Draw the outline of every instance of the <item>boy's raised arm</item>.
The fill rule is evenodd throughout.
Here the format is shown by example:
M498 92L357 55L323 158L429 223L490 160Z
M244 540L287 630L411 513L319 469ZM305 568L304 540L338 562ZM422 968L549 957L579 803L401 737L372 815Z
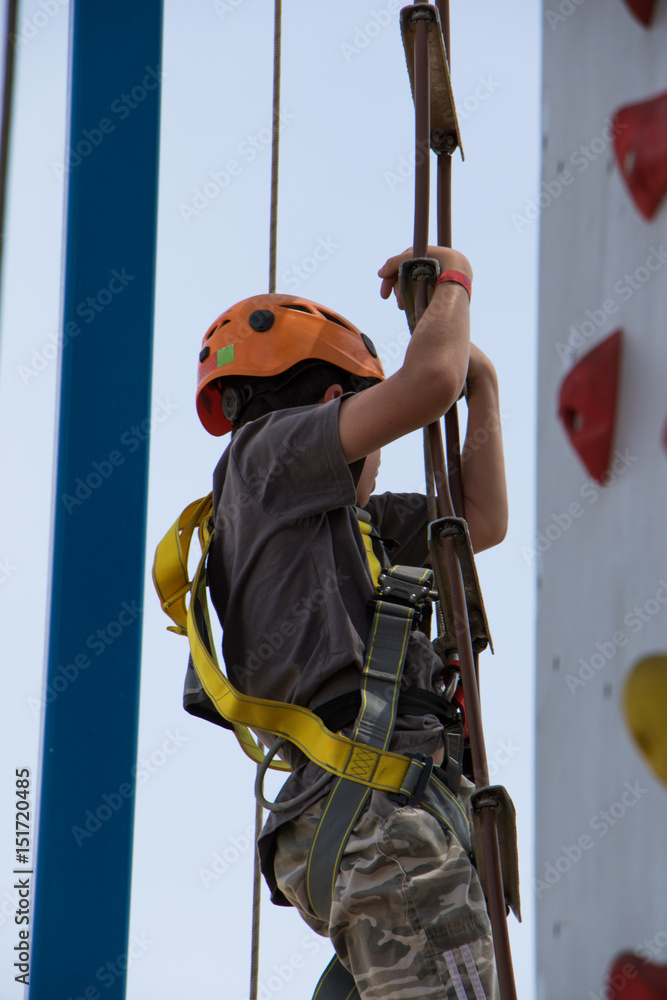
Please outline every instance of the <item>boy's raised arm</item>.
M467 521L474 550L478 552L500 543L506 535L508 519L508 505L503 451L497 375L493 365L477 346L471 343L467 399L469 411L465 443L462 452L462 470L464 497L464 515Z

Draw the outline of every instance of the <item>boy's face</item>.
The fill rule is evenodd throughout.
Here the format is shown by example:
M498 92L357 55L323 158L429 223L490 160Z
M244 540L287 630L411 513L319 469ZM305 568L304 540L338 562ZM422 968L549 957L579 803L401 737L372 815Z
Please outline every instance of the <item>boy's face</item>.
M381 453L379 449L366 457L363 469L358 481L356 492L358 502L360 506L364 507L368 502L375 488L376 479L381 461Z

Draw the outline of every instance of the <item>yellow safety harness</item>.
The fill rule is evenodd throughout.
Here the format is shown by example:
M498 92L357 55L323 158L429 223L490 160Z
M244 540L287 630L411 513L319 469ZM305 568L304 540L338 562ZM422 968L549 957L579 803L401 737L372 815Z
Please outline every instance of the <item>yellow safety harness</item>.
M206 564L214 533L212 514L212 493L188 505L158 545L153 566L153 580L164 611L175 623L168 630L188 637L193 665L203 687L219 714L231 725L244 752L255 762L262 762L265 756L249 729L271 733L292 743L313 762L332 774L369 787L412 798L426 769L424 762L366 744L330 731L315 713L302 706L253 697L242 693L233 686L220 667L213 643L209 643L201 632L212 635L207 600ZM407 582L399 573L403 566L384 571L387 591L402 591L408 602L414 596L415 602L431 589L424 582L429 571L421 571L421 584L417 577ZM188 563L191 540L197 529L202 553L192 581L189 576ZM361 528L372 570L380 571L379 563L372 550L369 533ZM291 771L289 764L274 759L269 766L280 771Z
M381 569L381 565L374 551L372 543L372 527L370 522L360 519L359 518L358 522L362 535L371 576L374 585L377 589Z

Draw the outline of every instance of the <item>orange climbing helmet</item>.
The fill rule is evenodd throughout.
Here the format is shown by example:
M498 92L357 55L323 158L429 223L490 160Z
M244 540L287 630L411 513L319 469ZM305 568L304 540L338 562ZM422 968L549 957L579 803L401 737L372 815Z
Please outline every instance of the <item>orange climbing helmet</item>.
M342 316L307 299L287 294L264 294L245 299L230 308L215 321L205 335L199 357L197 400L198 415L206 430L218 437L232 430L232 425L222 409L220 390L221 380L246 376L252 378L275 378L300 363L311 359L329 363L361 378L384 379L384 373L372 341Z

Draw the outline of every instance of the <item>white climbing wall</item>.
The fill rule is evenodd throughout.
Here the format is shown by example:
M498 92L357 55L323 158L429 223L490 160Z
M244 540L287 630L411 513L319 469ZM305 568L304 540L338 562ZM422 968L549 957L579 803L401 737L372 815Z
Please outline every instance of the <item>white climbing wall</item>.
M659 0L651 28L642 27L621 0L546 0L544 5L543 156L541 186L512 220L517 230L539 221L541 232L539 333L538 534L523 555L535 566L538 590L537 673L537 848L535 884L522 890L536 894L538 993L539 1000L609 1000L622 995L623 981L605 989L605 974L615 954L629 949L667 964L667 788L654 778L632 743L622 716L622 685L627 672L644 654L667 650L667 456L662 441L667 413L667 199L650 223L640 215L629 196L614 159L610 120L619 108L647 100L667 90L667 1ZM569 442L557 417L558 390L564 377L584 354L619 327L623 329L623 353L610 476L604 488L591 479Z

